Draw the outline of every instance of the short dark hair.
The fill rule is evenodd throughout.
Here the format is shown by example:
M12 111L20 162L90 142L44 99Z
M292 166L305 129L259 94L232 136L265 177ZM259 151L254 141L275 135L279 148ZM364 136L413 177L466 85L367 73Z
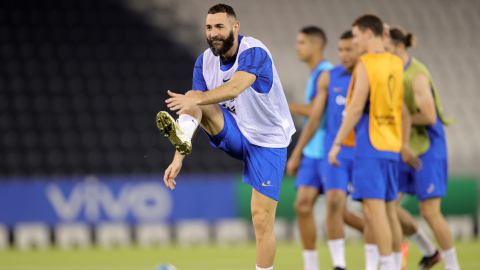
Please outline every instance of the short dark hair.
M348 30L344 32L340 37L341 40L351 39L353 38L352 31L350 30Z
M322 29L316 26L308 26L301 29L300 32L306 34L307 36L311 36L320 38L322 41L322 48L326 46L327 40L325 33Z
M226 16L230 16L236 19L236 15L234 9L229 5L221 3L219 3L209 8L208 13L208 14L225 13L228 15Z
M370 29L376 37L381 37L383 33L383 23L381 19L377 16L372 14L366 14L359 17L353 22L352 27L357 26L363 33L366 29Z
M392 27L394 28L390 28L390 35L393 45L397 45L401 43L405 45L405 48L409 48L415 46L416 41L416 37L410 32L405 32L402 28L398 27Z

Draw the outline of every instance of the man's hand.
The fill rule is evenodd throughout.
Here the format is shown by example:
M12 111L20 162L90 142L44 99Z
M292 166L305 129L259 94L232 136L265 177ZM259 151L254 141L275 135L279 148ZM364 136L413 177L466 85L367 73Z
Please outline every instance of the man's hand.
M167 106L172 111L180 110L177 113L178 115L191 109L198 105L199 102L196 97L198 95L192 95L186 96L181 94L177 94L172 92L168 89L168 94L172 97L166 100Z
M173 161L165 171L164 180L166 186L173 190L175 189L176 182L175 179L178 175L181 169L183 162L183 160L184 156L183 156L177 151L176 153Z
M340 154L341 149L341 145L339 144L334 144L330 150L328 154L328 162L332 165L338 167L340 164L338 160L337 159L339 152Z
M286 165L286 172L288 175L295 176L297 175L301 160L301 156L299 156L292 154L288 161Z
M403 145L401 149L401 155L403 162L404 162L413 168L418 171L419 170L422 168L422 162L415 154L411 148L407 145Z

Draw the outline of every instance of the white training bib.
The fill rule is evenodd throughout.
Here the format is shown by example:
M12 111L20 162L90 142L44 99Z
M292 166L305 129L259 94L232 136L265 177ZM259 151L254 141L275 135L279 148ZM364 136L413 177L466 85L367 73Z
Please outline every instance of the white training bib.
M209 48L204 52L203 59L203 75L208 91L227 83L238 68L238 59L242 52L250 48L259 47L265 50L268 54L272 62L273 76L273 83L269 93L259 93L250 87L244 90L237 98L227 101L218 104L228 110L234 117L240 130L250 143L262 147L279 148L288 147L295 129L284 92L270 53L266 46L258 40L251 37L243 37L239 46L237 57L233 67L226 71L222 71L220 65L220 56L215 56Z

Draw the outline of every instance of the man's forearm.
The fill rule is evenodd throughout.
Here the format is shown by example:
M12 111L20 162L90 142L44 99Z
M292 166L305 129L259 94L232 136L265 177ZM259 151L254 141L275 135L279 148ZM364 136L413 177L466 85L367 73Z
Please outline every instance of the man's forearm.
M408 110L405 105L406 104L403 104L402 109L402 118L401 122L402 126L402 144L406 146L407 145L409 144L409 140L411 131L411 126L412 124L410 114Z
M235 86L230 83L226 83L214 89L200 93L196 96L195 97L197 100L197 105L205 105L214 104L230 100L239 96L237 95L242 91L237 91L239 90L235 88Z
M291 113L299 116L308 117L311 111L312 107L312 105L310 104L301 104L293 103L289 102L288 105Z
M436 124L433 122L432 124L432 120L426 115L422 113L417 113L413 115L411 115L411 123L412 125L421 126L428 126Z
M312 119L307 122L307 124L302 132L296 145L292 153L292 155L301 155L303 149L309 142L314 135L320 124L320 121L316 120L317 119Z
M334 144L338 144L341 145L351 131L353 130L360 119L363 113L362 111L357 111L359 112L353 111L347 111L347 112L342 123L340 128L334 141Z

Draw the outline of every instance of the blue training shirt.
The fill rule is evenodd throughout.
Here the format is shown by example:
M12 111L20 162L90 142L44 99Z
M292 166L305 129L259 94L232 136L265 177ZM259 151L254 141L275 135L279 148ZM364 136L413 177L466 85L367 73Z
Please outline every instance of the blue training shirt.
M320 159L324 157L324 142L326 123L326 118L325 113L322 118L320 126L312 138L303 150L303 155L309 158ZM326 60L322 60L312 71L307 83L305 94L305 103L310 104L312 99L317 96L317 83L322 71L332 69L333 65ZM303 126L305 126L307 122L308 118L305 118Z
M258 93L268 93L272 87L273 81L273 74L272 61L269 55L263 48L255 47L250 48L244 51L238 56L238 49L244 37L240 35L238 37L239 45L234 56L229 59L224 61L220 58L220 68L222 71L226 71L233 67L238 57L238 66L237 71L243 71L254 74L257 78L251 87ZM197 59L194 67L192 89L193 90L208 91L203 74L203 60L204 54L201 54Z
M346 71L342 64L329 71L330 79L328 89L328 94L325 112L326 112L326 132L324 146L325 156L331 148L342 122L346 103L346 99L352 74L351 72ZM353 160L353 147L342 146L338 159L342 159Z

